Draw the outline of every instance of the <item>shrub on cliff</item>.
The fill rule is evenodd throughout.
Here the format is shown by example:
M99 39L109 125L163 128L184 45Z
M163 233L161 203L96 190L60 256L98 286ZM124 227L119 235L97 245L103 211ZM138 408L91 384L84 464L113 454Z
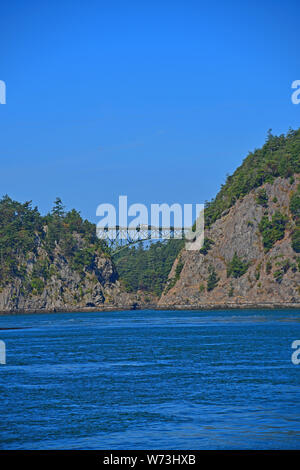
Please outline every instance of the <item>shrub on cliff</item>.
M260 206L267 207L268 205L268 197L265 189L260 189L259 191L258 189L256 200L257 204L262 205Z
M220 279L217 275L214 267L212 266L211 265L208 269L209 273L207 281L207 290L208 292L211 291L217 286Z
M300 219L300 184L299 184L296 192L295 192L291 195L290 204L290 210L294 219L296 221Z
M202 248L198 251L202 254L206 255L211 248L212 245L214 245L214 241L206 237L205 236Z
M276 242L284 237L285 229L287 221L287 218L278 211L276 211L270 221L267 215L263 216L259 225L259 229L261 233L263 241L263 245L266 252L270 250Z
M222 216L223 212L233 206L236 201L248 194L251 190L259 187L268 182L272 183L275 178L280 176L284 178L288 178L294 174L300 172L300 129L296 131L292 130L285 135L275 136L269 132L266 142L262 148L250 153L244 160L242 164L232 175L227 177L226 183L222 185L221 189L215 198L211 202L206 202L205 213L205 225L209 226Z
M32 278L30 285L31 284L32 293L35 295L40 295L43 291L44 287L44 283L42 279L38 278Z
M297 253L300 253L300 226L296 227L292 234L292 246L293 250Z
M227 277L232 277L236 278L240 277L247 272L247 271L249 267L250 263L245 261L238 257L236 251L232 259L227 265Z

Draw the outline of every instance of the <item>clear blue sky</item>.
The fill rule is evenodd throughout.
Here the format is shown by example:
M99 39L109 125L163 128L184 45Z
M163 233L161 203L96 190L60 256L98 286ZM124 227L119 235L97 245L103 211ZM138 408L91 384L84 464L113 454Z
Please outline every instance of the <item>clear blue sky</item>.
M129 203L201 203L215 195L226 175L236 168L249 151L263 144L268 129L281 133L300 126L300 107L291 103L291 82L300 78L300 7L297 1L219 1L207 2L150 0L136 1L17 1L1 2L0 29L1 50L0 59L0 78L7 84L7 105L0 105L1 196L6 193L19 201L32 200L44 213L50 209L56 196L60 196L68 208L76 207L86 217L94 221L96 206L104 202L115 203L119 194L128 195Z

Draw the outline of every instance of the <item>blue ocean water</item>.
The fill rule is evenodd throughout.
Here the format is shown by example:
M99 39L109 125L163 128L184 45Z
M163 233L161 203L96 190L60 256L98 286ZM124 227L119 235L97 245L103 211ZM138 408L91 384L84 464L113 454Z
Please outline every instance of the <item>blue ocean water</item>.
M296 449L300 447L300 367L291 363L292 342L300 338L300 311L235 310L231 311L135 311L102 313L7 315L0 317L0 328L21 328L0 331L0 339L6 342L7 365L0 365L0 449Z

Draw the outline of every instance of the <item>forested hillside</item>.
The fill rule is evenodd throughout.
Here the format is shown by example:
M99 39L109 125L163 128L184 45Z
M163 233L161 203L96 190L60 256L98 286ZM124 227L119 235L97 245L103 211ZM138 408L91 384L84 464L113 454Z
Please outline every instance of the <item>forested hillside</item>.
M0 254L1 258L0 273L0 283L3 285L16 278L22 279L29 290L41 290L44 283L49 277L53 271L51 267L55 248L59 246L60 254L68 260L73 269L83 276L92 268L96 254L105 255L109 253L107 245L96 237L95 225L81 218L80 214L74 209L69 212L65 212L61 200L57 198L51 213L43 217L35 206L33 209L31 202L21 203L14 201L5 195L0 201ZM30 276L27 271L27 262L32 254L37 255L41 248L45 253L45 257L35 264Z
M164 307L203 307L213 305L247 305L271 303L293 306L300 303L300 130L291 131L276 138L270 132L263 148L250 153L210 203L206 203L205 218L206 227L204 245L200 250L188 252L184 250L184 240L166 240L144 245L140 244L113 252L107 244L97 238L95 225L83 219L77 210L66 211L61 200L57 198L50 213L44 216L30 202L20 203L5 195L0 201L0 311L81 310L85 308L97 309L131 307L157 302Z
M190 252L182 251L173 265L166 288L158 304L165 307L186 305L202 307L213 305L271 305L296 306L300 305L300 137L300 131L290 131L287 135L277 137L269 133L266 143L261 149L249 154L242 164L226 182L212 202L206 204L205 215L205 237L203 247L198 251Z
M117 280L118 275L110 257L110 251L106 243L97 238L95 225L83 219L75 209L66 212L60 199L56 199L52 212L43 217L30 201L22 204L4 196L0 202L0 311L7 311L75 310L88 307L93 308L102 308L107 305L131 305L133 300L123 295Z
M294 173L300 173L300 129L296 130L290 130L286 135L274 136L270 130L265 144L262 148L249 153L243 162L241 166L237 168L233 175L228 176L226 182L221 188L216 197L210 202L206 202L205 219L207 228L220 217L224 211L233 206L236 201L248 194L252 190L261 186L265 183L273 183L276 177L289 178L293 178Z
M113 257L120 279L127 292L134 292L141 291L145 293L152 293L159 297L165 287L172 266L179 252L183 247L184 244L182 240L171 239L160 242L153 242L150 246L146 246L140 243L138 245L123 249L120 253Z

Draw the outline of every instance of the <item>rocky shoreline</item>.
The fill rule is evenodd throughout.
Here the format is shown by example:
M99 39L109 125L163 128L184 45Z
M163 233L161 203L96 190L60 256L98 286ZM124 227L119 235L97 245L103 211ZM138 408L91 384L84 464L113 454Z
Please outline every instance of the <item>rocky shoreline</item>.
M192 311L221 310L272 310L277 309L284 310L295 309L300 311L300 302L293 303L289 302L278 303L266 302L242 302L238 303L234 302L229 302L225 303L206 304L196 305L163 305L151 304L153 305L145 304L138 304L119 306L114 305L102 307L84 307L68 309L41 309L37 310L33 309L24 310L24 309L5 311L0 311L0 315L34 314L65 313L72 313L109 312L141 310L173 311L181 311L188 310Z

